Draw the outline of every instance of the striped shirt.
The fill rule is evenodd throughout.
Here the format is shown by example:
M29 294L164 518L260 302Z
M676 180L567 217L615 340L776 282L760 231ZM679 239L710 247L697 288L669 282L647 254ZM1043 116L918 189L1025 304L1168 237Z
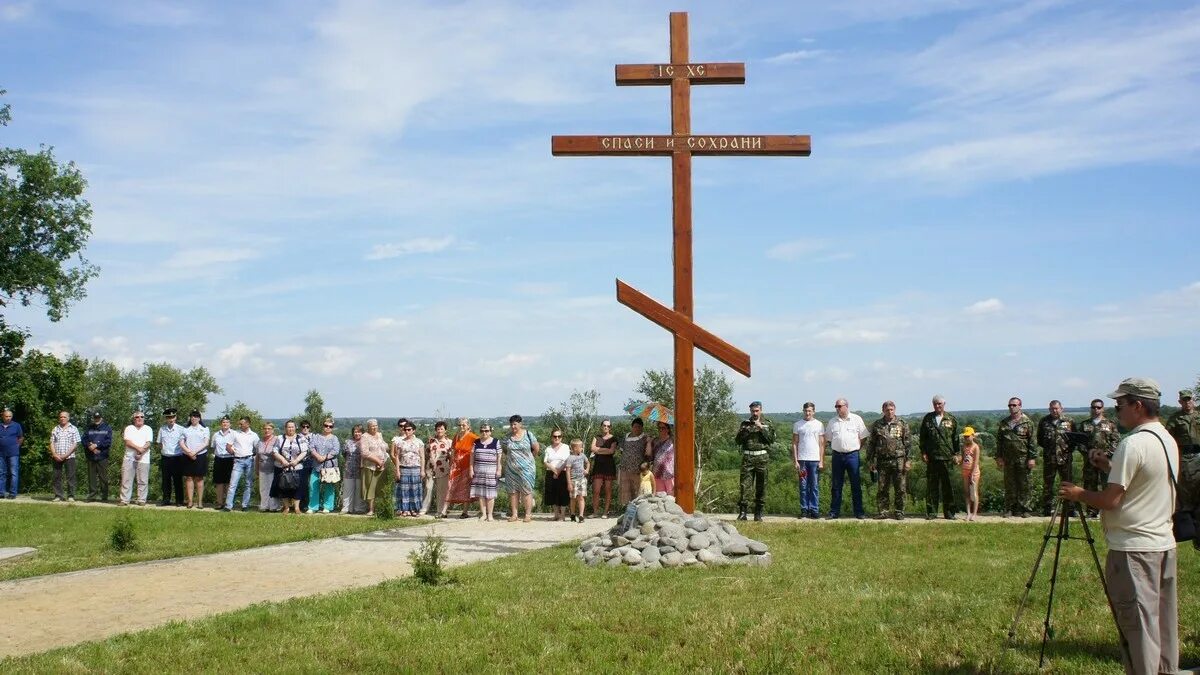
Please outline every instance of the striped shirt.
M81 441L80 435L76 427L69 423L65 427L60 425L55 426L51 433L51 441L53 448L54 455L59 458L65 458L73 453L72 452Z

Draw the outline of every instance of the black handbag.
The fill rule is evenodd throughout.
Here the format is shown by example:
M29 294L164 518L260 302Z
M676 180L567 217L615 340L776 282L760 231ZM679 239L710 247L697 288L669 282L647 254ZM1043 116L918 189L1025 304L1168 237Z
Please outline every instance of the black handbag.
M300 481L299 472L293 469L285 469L279 476L277 489L281 491L293 491L298 489Z
M1196 536L1196 525L1194 515L1190 510L1176 510L1173 515L1173 534L1176 541L1181 542L1192 541ZM1143 430L1157 437L1164 450L1164 456L1167 460L1167 473L1174 495L1178 494L1176 479L1170 469L1169 455L1162 438L1157 434L1148 430Z

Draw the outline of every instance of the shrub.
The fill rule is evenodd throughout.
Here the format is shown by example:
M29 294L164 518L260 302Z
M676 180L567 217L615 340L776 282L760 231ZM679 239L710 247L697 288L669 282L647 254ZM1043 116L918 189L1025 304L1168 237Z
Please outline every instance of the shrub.
M124 552L135 551L138 547L136 530L133 522L128 513L124 514L116 519L111 527L109 544L111 549L117 552Z
M380 519L387 520L395 519L394 489L394 477L389 470L385 470L380 479L376 494L375 507L375 516Z
M413 567L414 575L421 583L435 586L444 583L449 579L444 566L447 559L444 541L439 537L430 534L419 548L409 554L409 559Z

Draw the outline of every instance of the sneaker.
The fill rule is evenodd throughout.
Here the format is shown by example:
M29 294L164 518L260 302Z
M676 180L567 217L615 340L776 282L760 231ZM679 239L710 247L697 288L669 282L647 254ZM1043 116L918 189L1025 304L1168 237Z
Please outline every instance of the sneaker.
M865 515L857 515L856 514L855 519L859 520L863 520L865 519Z
M51 499L51 502L58 502L63 501L62 498L56 496Z
M127 502L121 501L117 503L120 506L129 506L129 503Z
M905 516L904 512L900 511L897 511L894 516L895 520L904 520L906 516Z
M222 512L228 512L232 511L232 509L227 507L220 507L218 510Z
M139 501L138 503L137 501L137 505L143 507L147 505L147 502L143 501Z
M936 519L935 518L935 514L931 513L927 513L924 518L929 521Z
M880 512L873 518L876 520L884 520L890 517L887 512Z
M831 513L826 516L825 520L836 520L840 517L838 516L840 515Z
M745 521L749 518L747 513L744 509L739 511L736 520L741 521Z
M951 521L957 520L956 514L951 513L949 514L945 514L943 519Z
M66 502L73 503L75 502L75 498L73 497L68 497Z

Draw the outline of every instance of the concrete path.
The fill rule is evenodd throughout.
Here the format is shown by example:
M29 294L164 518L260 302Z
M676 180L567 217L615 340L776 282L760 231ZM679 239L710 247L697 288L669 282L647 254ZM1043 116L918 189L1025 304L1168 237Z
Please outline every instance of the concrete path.
M550 546L590 535L612 526L614 520L592 519L582 524L536 519L531 523L447 519L433 524L200 556L132 564L0 582L0 615L12 630L0 631L0 656L22 655L153 627L173 621L196 619L260 603L373 585L387 579L412 574L408 556L432 532L445 539L450 565L454 566ZM339 571L316 587L278 573L290 561L317 561ZM187 602L180 602L181 584L190 578L201 592L190 595Z

